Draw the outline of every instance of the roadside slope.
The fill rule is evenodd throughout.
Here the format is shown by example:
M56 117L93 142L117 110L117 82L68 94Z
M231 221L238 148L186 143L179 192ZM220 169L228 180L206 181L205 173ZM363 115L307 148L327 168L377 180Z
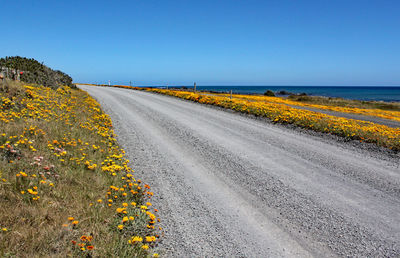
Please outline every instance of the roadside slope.
M396 256L400 254L400 218L400 178L398 161L385 161L360 151L289 130L281 127L205 106L155 94L121 89L79 86L97 99L112 118L119 140L135 164L136 172L152 185L156 194L154 201L160 210L166 233L162 247L166 249L169 256L308 256L344 256Z

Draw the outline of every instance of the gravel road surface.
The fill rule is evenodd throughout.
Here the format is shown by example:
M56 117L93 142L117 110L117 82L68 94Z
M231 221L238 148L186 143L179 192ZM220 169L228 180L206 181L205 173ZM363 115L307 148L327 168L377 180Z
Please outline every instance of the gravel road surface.
M332 257L338 256L379 257L400 257L400 174L399 159L358 149L350 144L336 142L330 139L305 133L208 106L156 94L115 88L79 86L97 99L112 118L119 141L125 149L139 178L150 184L155 194L152 204L159 208L165 235L159 247L162 253L169 257Z

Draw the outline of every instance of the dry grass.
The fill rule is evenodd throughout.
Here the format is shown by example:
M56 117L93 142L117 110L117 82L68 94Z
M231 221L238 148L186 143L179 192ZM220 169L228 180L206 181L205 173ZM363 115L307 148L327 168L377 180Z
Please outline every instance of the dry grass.
M18 83L13 82L8 84L8 88L1 92L0 117L0 256L37 257L64 257L68 256L107 257L113 256L124 257L145 257L151 255L151 249L156 245L158 236L154 226L157 219L153 214L149 200L152 194L148 186L134 179L127 160L123 156L124 152L116 143L110 118L101 111L99 104L84 92L64 87L57 90L41 87L24 87ZM127 243L134 236L141 236L145 240L135 243ZM124 217L132 219L123 221ZM117 225L124 225L121 229Z

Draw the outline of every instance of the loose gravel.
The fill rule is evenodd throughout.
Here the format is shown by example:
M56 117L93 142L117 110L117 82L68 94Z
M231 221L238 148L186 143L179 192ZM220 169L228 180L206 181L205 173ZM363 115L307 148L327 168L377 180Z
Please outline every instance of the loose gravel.
M151 185L155 195L152 203L159 208L165 235L158 249L168 257L294 257L323 256L400 257L400 160L398 154L361 147L358 143L336 141L333 137L305 132L200 104L160 95L123 89L87 86L79 86L96 98L111 117L119 140L127 152L138 177Z

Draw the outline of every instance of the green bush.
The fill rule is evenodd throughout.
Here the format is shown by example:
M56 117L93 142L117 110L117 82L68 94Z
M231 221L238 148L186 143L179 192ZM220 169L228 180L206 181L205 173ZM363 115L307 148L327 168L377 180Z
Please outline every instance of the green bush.
M53 70L43 64L32 58L28 58L17 56L12 57L0 58L0 68L9 68L24 72L20 77L21 81L29 83L37 84L53 88L57 88L60 86L66 85L70 87L76 87L72 82L72 78L68 75L61 71L57 70Z
M263 94L266 96L276 97L275 96L275 95L273 91L269 90L268 90Z

